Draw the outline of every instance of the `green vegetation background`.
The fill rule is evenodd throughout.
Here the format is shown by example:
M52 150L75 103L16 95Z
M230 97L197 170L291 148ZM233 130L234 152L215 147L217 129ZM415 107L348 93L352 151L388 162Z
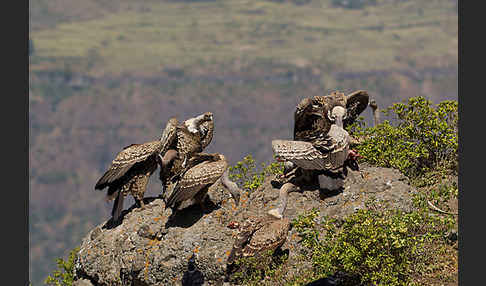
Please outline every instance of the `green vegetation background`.
M30 250L30 275L33 285L39 285L56 267L55 258L67 256L88 230L108 218L110 206L102 202L103 193L94 191L92 186L122 146L155 139L170 116L178 116L179 120L206 111L215 113L216 133L208 151L224 153L234 165L249 153L258 163L271 161L270 140L276 138L291 138L293 110L301 98L325 93L337 89L347 92L366 88L382 108L412 97L422 96L437 103L447 99L457 99L457 58L458 40L457 1L380 0L372 1L303 0L205 1L124 1L88 0L84 1L30 0L29 5L29 169L30 201L29 212ZM160 184L152 179L147 195L156 195L160 190ZM365 110L365 121L370 123L370 112Z

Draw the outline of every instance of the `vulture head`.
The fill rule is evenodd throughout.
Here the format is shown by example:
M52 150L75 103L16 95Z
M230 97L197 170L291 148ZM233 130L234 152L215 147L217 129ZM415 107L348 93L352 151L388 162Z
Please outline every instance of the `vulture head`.
M333 123L342 128L343 128L343 120L346 119L347 115L346 109L343 107L339 105L332 107L332 110L329 110L328 113L328 119Z
M213 114L210 112L206 112L196 117L188 119L189 120L184 121L184 124L188 129L191 133L202 133L202 125L203 127L206 122L212 122L213 120Z

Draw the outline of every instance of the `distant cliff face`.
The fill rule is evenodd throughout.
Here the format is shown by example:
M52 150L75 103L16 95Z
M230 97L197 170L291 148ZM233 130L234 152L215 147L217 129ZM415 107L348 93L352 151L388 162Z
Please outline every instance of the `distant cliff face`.
M132 207L124 212L123 223L110 229L105 222L91 230L83 239L75 266L75 285L222 285L226 271L226 261L232 247L237 230L230 229L226 226L233 221L241 222L249 216L263 215L278 204L278 189L271 186L272 177L267 177L264 184L257 190L249 194L243 194L240 205L236 207L228 191L220 184L214 185L209 192L211 202L209 210L204 215L199 207L191 207L180 212L171 223L167 223L167 217L164 213L164 201L158 198L150 198L144 210ZM294 192L289 194L289 201L285 216L291 220L306 211L316 208L320 211L320 216L342 218L364 207L365 201L372 197L384 202L389 202L389 207L396 209L410 210L412 206L411 195L416 190L409 185L406 178L396 170L362 165L360 172L350 171L342 192L335 194L325 194L314 186L309 186L304 192ZM285 275L294 275L305 265L292 265L293 260L302 248L295 230L291 230L282 250L289 250L288 269L294 269Z

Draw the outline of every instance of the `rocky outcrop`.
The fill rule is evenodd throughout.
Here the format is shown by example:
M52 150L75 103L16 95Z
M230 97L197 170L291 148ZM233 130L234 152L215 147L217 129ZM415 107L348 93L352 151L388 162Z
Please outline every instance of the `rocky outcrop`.
M272 183L272 177L267 177L263 185L257 190L249 194L242 194L240 205L236 206L228 191L220 184L213 185L209 191L208 209L203 212L198 205L187 208L169 219L167 215L170 211L164 211L164 201L158 198L147 198L145 209L141 210L134 207L124 211L122 223L114 227L108 221L91 230L82 241L75 266L75 285L153 285L223 285L226 271L226 261L232 247L237 230L232 230L226 226L232 221L241 222L249 216L263 215L278 204L278 189ZM378 201L388 202L391 208L410 210L412 206L411 194L416 191L408 184L407 178L396 170L369 166L363 164L360 171L351 171L341 192L331 194L320 191L317 185L308 186L301 192L290 192L287 209L284 215L292 220L305 211L317 208L322 216L342 218L365 206L365 202L373 196ZM292 263L292 258L297 254L300 247L295 230L290 230L287 241L281 248L290 250L288 263ZM299 270L297 264L294 269Z

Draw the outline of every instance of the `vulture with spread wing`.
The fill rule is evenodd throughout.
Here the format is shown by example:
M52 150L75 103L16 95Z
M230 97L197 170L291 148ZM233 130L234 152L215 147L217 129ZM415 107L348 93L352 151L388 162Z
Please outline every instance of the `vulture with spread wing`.
M335 171L343 167L349 158L356 154L349 149L350 136L344 127L353 122L357 117L368 105L368 94L364 91L358 91L346 96L342 93L334 92L326 96L316 96L312 99L307 98L301 101L297 107L295 113L294 134L294 140L272 140L272 149L277 160L291 162L296 166L308 170L328 170Z
M368 105L369 97L366 91L356 91L346 96L339 92L334 92L329 95L303 99L297 107L294 116L294 140L272 140L272 147L275 158L279 161L286 162L286 167L284 171L284 179L297 168L303 170L305 175L311 171L318 175L319 184L322 189L336 190L344 184L343 180L346 175L347 167L358 170L357 160L358 155L355 151L350 149L351 138L344 128L353 122ZM269 214L281 218L286 207L282 206L277 209L270 210ZM280 192L281 202L286 202L286 187Z
M123 199L127 194L131 194L140 206L144 208L143 198L150 175L155 171L160 160L159 156L167 151L176 134L177 119L171 118L168 122L159 140L140 144L133 144L126 147L120 152L119 152L109 168L98 181L95 186L95 190L102 190L108 186L107 196L107 200L115 199L112 211L113 221L117 221L123 209Z
M193 157L198 157L198 154L204 150L210 143L212 139L214 130L214 124L213 115L211 112L207 112L196 117L188 119L176 127L176 136L172 138L172 141L168 143L169 147L169 150L163 154L161 161L161 168L159 177L164 187L164 190L167 190L169 184L173 182L191 167L202 161L205 157L198 159L190 159Z

